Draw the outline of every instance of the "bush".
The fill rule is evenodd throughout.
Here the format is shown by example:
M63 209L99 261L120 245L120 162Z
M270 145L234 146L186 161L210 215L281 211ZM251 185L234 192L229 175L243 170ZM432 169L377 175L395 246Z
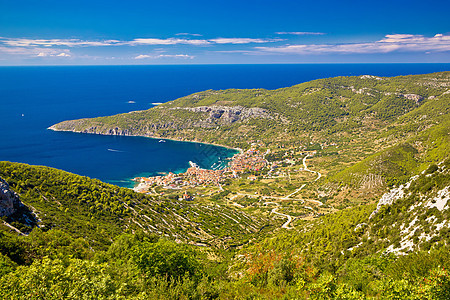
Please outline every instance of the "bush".
M435 164L431 164L425 172L425 174L431 174L438 170L438 166Z
M195 253L187 245L175 243L161 238L159 241L154 243L146 241L135 245L131 251L131 259L137 266L147 277L162 276L172 280L179 279L188 274L189 277L194 278L201 276L200 264Z
M109 276L104 272L106 265L97 265L92 262L75 259L71 259L65 262L61 260L51 260L46 258L41 261L36 261L29 267L22 266L0 279L0 298L5 299L105 299L109 298L115 293L116 287Z
M15 270L17 266L17 264L13 262L10 258L0 253L0 278L9 273Z

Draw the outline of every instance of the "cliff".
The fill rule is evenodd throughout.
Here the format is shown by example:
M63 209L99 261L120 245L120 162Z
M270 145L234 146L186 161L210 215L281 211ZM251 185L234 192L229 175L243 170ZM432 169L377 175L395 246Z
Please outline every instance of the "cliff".
M16 232L20 234L32 232L31 231L33 227L38 226L38 222L41 222L37 218L35 214L25 205L21 201L19 195L11 189L9 185L5 180L0 177L0 217L4 218L3 224Z
M9 217L11 216L24 206L21 202L19 198L18 194L11 190L7 182L1 178L0 179L0 217Z

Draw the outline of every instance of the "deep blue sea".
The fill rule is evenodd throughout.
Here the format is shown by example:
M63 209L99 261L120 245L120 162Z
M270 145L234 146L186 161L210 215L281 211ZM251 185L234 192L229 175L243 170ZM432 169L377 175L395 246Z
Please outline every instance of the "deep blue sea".
M132 186L131 177L154 175L160 172L179 172L186 169L190 160L204 167L208 167L235 153L228 149L208 145L168 141L163 143L147 138L91 135L50 131L45 129L58 122L69 119L102 116L151 108L153 103L169 101L195 92L210 89L245 88L259 88L274 89L289 86L311 80L326 77L367 74L381 76L391 76L426 73L450 70L450 64L299 64L295 65L233 65L135 66L69 66L47 67L0 67L0 160L50 166L122 186Z

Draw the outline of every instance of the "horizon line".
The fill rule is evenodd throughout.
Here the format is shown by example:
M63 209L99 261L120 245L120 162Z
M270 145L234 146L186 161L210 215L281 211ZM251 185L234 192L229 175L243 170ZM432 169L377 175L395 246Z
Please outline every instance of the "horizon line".
M92 67L101 66L188 66L227 65L291 65L314 65L337 64L335 65L344 64L370 64L374 65L379 64L450 64L450 62L310 62L288 63L280 63L275 63L206 63L184 64L44 64L40 65L36 64L22 65L0 65L0 67L66 67L89 66L94 66Z

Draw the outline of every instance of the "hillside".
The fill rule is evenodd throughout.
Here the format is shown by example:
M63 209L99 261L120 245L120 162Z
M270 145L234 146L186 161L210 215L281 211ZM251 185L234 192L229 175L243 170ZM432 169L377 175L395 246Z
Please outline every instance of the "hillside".
M450 156L450 71L432 74L383 78L373 76L343 77L317 80L278 90L233 90L200 92L142 111L107 117L67 121L54 125L49 129L98 134L131 135L205 142L242 148L230 165L243 166L240 171L228 172L222 181L188 185L175 189L156 182L147 185L143 182L139 193L85 177L46 167L0 161L0 213L4 214L0 228L0 298L11 299L294 299L450 299L450 293ZM183 201L183 193L196 196Z
M92 249L88 238L74 238L78 232L70 232L72 227L55 219L54 226L43 231L35 229L27 236L18 236L3 229L0 233L0 297L7 299L59 299L63 298L154 299L335 299L447 299L450 295L449 252L450 238L449 207L450 161L446 160L436 165L432 164L421 174L410 179L407 183L384 194L376 205L363 205L328 214L312 221L296 220L295 229L265 235L237 250L229 249L225 252L173 242L174 236L166 238L138 230L133 234L116 232L111 235L111 241L97 239L105 246ZM61 176L61 171L10 164L2 164L29 174L35 169L46 175ZM10 182L25 196L27 188L16 179L17 173L11 172ZM62 192L68 187L55 184L52 193ZM102 213L97 213L95 220L102 226ZM78 219L82 219L88 212L79 211ZM163 212L156 212L152 217L168 215ZM80 235L91 234L78 228ZM44 211L34 210L40 218ZM72 178L88 182L87 178ZM62 172L69 178L73 175ZM125 220L128 213L123 212ZM91 182L98 187L98 182Z
M261 216L247 214L228 207L222 207L206 202L192 202L166 197L153 197L136 193L131 190L104 183L93 179L46 167L6 162L0 162L0 177L4 179L19 196L21 201L32 210L39 220L37 224L41 230L59 229L69 234L75 238L82 238L94 248L103 248L111 243L113 238L123 232L143 231L169 237L173 239L188 243L200 243L226 248L236 244L240 244L259 234L262 227L270 228L271 221ZM24 233L31 231L31 227L23 226Z
M447 269L450 263L448 256L450 244L450 160L437 164L430 165L422 174L412 177L407 183L389 191L381 197L376 205L363 205L326 215L312 222L298 222L295 230L283 232L242 249L231 264L230 275L244 282L251 282L266 298L274 290L273 286L287 286L287 290L292 292L291 296L300 291L304 297L358 299L417 299L444 299L450 295L450 283ZM440 294L428 295L431 289L427 284L441 284Z

